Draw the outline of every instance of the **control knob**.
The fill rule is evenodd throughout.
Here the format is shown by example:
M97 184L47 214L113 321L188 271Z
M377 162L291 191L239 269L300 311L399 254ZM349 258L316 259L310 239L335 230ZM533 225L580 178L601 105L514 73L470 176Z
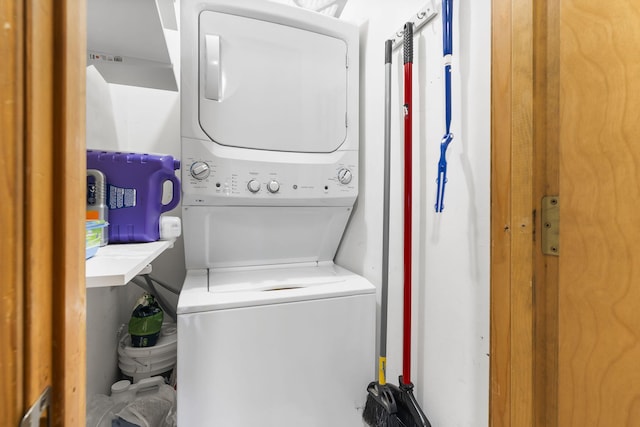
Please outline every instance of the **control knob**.
M343 168L338 171L338 179L341 184L345 184L345 185L350 183L352 179L352 173L349 169Z
M277 180L272 180L268 183L267 188L270 193L276 193L279 191L280 185Z
M253 179L251 179L247 184L247 186L248 190L252 193L257 193L260 189L260 184L257 180Z
M197 161L192 164L190 168L190 172L192 177L199 180L203 180L210 176L210 166L205 162L201 161Z

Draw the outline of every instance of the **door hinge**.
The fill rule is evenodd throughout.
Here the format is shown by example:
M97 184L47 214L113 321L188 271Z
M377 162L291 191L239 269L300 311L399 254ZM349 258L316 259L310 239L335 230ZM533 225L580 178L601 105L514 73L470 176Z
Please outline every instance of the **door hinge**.
M541 234L542 250L543 254L550 255L559 256L559 222L560 218L559 211L559 196L546 196L542 198L542 213L541 217L542 221L542 229Z
M50 406L51 389L48 385L43 392L32 406L28 410L20 422L19 427L39 427L42 414L46 411L47 426L51 427Z

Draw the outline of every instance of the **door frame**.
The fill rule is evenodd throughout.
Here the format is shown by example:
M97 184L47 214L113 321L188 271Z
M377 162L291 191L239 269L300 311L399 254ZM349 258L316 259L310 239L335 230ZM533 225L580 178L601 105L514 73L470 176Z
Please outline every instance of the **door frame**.
M54 426L85 425L86 349L85 318L84 227L85 155L86 0L20 0L2 2L0 9L3 36L0 45L3 58L0 70L1 80L0 133L2 140L0 162L0 215L3 233L0 245L2 292L0 303L4 319L0 328L0 366L3 402L0 408L0 425L16 425L47 387L51 387L51 419Z
M557 311L558 257L542 254L539 233L541 229L541 200L544 195L558 195L558 179L559 23L559 3L554 0L492 0L492 67L491 220L491 295L490 318L491 329L490 394L490 423L492 427L557 426Z
M86 96L86 0L49 0L54 19L53 35L54 45L54 62L53 107L54 131L53 174L55 183L54 238L53 346L53 425L70 426L86 425L86 322L85 243L85 217L86 177L86 134L85 130Z
M491 331L490 358L490 423L492 427L533 426L533 301L532 264L533 214L533 163L533 62L532 57L533 27L532 0L494 0L492 4L492 88L491 115L492 119L491 168L491 285L490 327Z
M3 23L2 34L0 38L0 53L3 59L0 71L0 164L0 216L0 226L3 231L0 240L0 257L2 264L0 271L1 289L0 308L4 320L0 323L0 376L2 380L2 405L0 405L0 425L16 425L19 415L23 408L24 380L22 375L24 346L23 331L23 311L24 299L22 283L24 282L23 255L24 233L24 193L24 180L19 171L24 161L24 148L22 143L14 143L24 139L24 110L23 105L24 71L23 48L24 44L23 21L23 8L15 2L8 1L0 3L0 19Z

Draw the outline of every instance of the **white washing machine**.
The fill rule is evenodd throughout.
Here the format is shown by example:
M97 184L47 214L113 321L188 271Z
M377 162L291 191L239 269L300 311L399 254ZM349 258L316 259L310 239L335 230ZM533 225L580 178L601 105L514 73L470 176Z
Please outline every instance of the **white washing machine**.
M366 386L375 376L375 287L365 279L332 262L358 193L358 29L351 24L310 11L261 0L183 0L181 4L181 99L183 220L187 274L178 303L178 426L268 427L359 426L366 397Z

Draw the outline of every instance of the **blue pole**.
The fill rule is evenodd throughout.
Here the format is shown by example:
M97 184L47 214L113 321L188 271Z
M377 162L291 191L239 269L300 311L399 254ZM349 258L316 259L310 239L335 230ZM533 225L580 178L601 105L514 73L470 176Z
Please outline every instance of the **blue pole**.
M443 0L442 7L443 37L444 80L445 82L445 134L442 139L440 150L440 158L438 164L437 193L435 208L436 212L442 212L444 208L444 201L445 185L447 181L447 170L446 151L453 138L451 131L451 102L451 68L452 46L453 42L452 37L452 30L453 0Z

